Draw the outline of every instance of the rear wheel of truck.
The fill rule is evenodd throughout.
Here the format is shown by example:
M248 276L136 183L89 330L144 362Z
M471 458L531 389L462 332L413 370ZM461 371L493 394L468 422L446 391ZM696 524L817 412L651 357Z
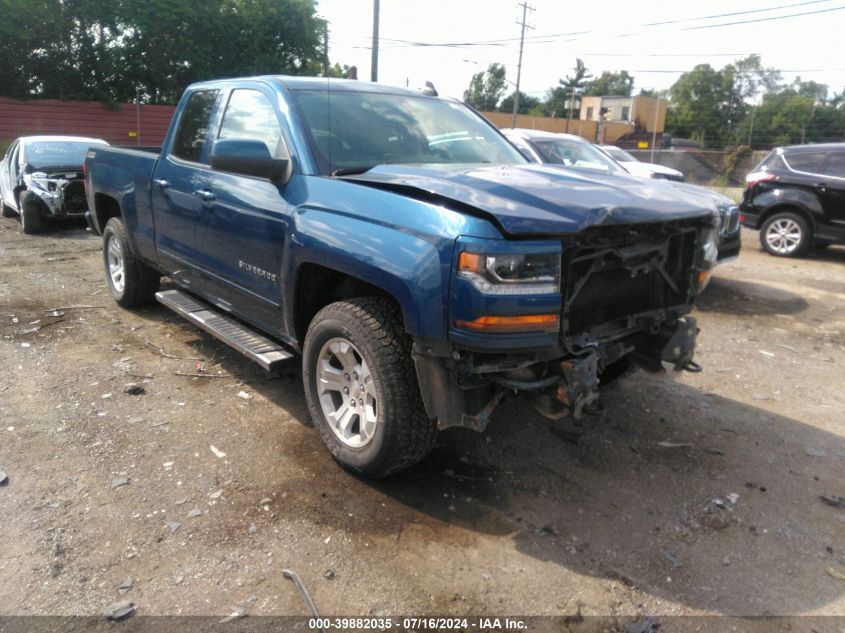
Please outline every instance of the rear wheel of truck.
M108 220L103 235L103 261L110 292L114 300L123 307L132 307L152 302L160 284L160 276L156 271L137 260L131 248L125 227L121 219L115 217Z
M45 216L46 209L37 201L31 200L22 200L20 204L21 209L20 218L22 232L26 234L35 234L43 232L46 228L46 224L47 220Z
M412 341L404 330L400 309L391 299L377 297L362 297L334 303L322 309L311 322L305 340L303 358L303 380L309 412L331 454L345 468L367 477L380 478L410 466L424 458L434 445L437 432L435 423L425 412L411 355Z

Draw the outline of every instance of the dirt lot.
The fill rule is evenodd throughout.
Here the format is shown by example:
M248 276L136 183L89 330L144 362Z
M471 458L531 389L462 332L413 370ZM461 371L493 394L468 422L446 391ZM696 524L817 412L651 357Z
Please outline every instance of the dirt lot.
M306 614L301 598L280 571L288 567L300 573L322 612L333 614L576 614L828 614L845 615L845 508L826 505L819 495L845 495L845 249L833 248L811 259L790 262L764 255L749 232L741 259L720 267L698 310L702 373L655 377L641 373L606 388L604 417L585 420L587 430L576 444L553 432L551 424L516 401L502 405L485 435L457 430L443 434L436 452L420 466L377 484L352 477L333 463L308 422L297 363L273 377L162 308L126 311L113 304L104 285L97 237L78 226L32 238L21 234L16 220L0 220L0 467L10 479L0 490L0 614L97 614L121 596L117 585L131 577L130 598L142 614L227 614L240 605L250 614ZM216 377L190 377L199 367Z

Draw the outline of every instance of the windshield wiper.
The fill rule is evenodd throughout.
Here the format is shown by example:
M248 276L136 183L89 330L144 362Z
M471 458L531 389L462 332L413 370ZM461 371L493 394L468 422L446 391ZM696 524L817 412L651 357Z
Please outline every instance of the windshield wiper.
M329 174L333 177L360 174L364 173L377 166L375 165L369 165L365 166L357 166L341 168L336 169Z

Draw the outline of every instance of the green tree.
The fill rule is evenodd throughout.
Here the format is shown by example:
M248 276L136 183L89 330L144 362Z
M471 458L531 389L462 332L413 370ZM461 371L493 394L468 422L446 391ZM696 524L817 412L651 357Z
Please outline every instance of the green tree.
M600 76L586 83L584 94L590 96L631 96L633 92L634 77L624 70L619 72L603 71Z
M494 63L489 66L487 70L473 75L469 87L464 93L463 101L480 111L494 111L506 90L505 81L506 70L502 64Z
M316 74L322 69L324 22L316 17L315 0L144 0L0 0L0 37L7 49L0 71L0 95L19 98L50 97L68 99L90 99L117 102L135 98L138 93L143 100L154 103L175 103L186 85L194 81L231 76L259 74Z
M802 81L800 77L796 77L792 85L792 89L798 94L812 99L814 103L821 105L826 104L829 90L827 85L812 81Z
M568 103L566 113L567 118L571 118L576 108L576 96L580 102L580 97L579 93L582 93L586 85L593 76L587 69L584 63L580 58L576 58L576 63L571 76L567 75L564 79L560 79L558 83L563 88L568 98Z
M520 91L519 96L518 114L528 114L540 105L540 99L532 96ZM514 101L516 90L502 100L497 109L502 112L513 112Z
M750 55L725 66L723 71L732 75L735 93L743 100L752 100L761 94L776 92L780 89L781 77L780 72L775 69L763 66L759 55Z
M683 74L670 89L671 103L667 117L666 128L675 136L692 138L700 142L703 147L721 147L732 138L734 130L745 115L745 105L735 89L733 73L713 69L709 64L702 64L694 67L692 71Z
M530 113L538 116L559 117L566 116L568 104L568 95L565 88L558 86L548 88L541 102L530 111Z

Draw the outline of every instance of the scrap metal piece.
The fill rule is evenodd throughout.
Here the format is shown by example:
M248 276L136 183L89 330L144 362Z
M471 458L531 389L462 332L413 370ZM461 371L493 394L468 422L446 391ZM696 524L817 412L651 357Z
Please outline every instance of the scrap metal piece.
M313 601L304 584L296 572L288 569L283 569L282 573L284 577L290 580L294 583L302 597L311 615L315 618L319 618L319 614ZM321 626L318 630L322 633L326 631Z

